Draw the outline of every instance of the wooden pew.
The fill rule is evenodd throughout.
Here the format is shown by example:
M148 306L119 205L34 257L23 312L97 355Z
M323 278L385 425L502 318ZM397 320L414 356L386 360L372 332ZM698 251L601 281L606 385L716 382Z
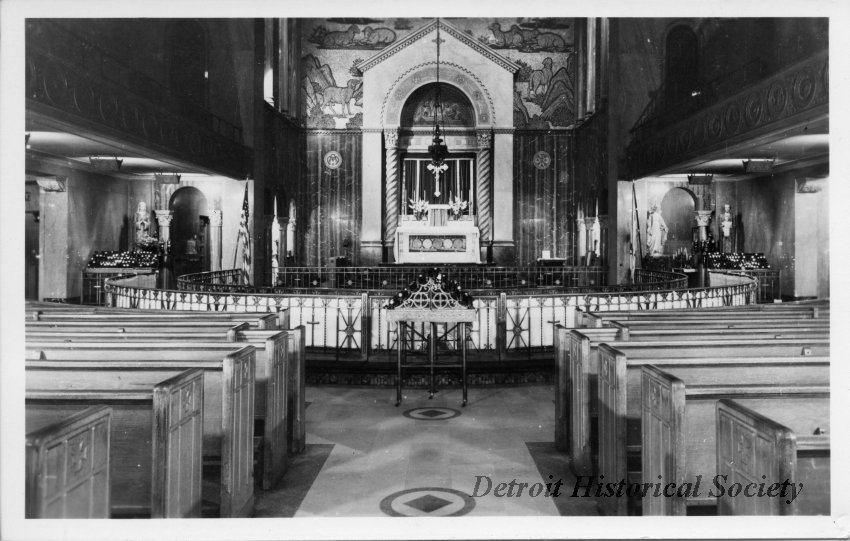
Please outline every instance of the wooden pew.
M737 306L675 309L655 310L623 310L595 311L577 308L576 313L577 325L586 327L594 326L598 320L616 319L621 320L660 317L715 317L725 314L754 314L760 317L783 317L789 315L803 314L815 319L823 317L829 317L830 310L828 301L810 304L788 303L764 304L754 304Z
M721 319L731 321L744 321L758 317L759 319L780 321L785 320L817 319L828 317L828 313L822 309L806 308L787 311L763 311L743 310L738 307L724 311L710 311L701 309L687 310L657 310L635 311L585 312L579 320L582 327L599 327L612 320L623 321L659 320L680 321L704 321Z
M141 378L149 378L153 374L163 378L190 368L204 369L204 391L203 444L204 456L221 460L220 497L220 517L248 517L253 509L253 450L255 375L255 348L249 345L242 347L238 344L181 344L177 347L160 346L155 348L149 342L132 345L88 344L84 347L66 344L40 344L38 349L27 349L27 378L43 384L52 379L62 379L62 384L71 389L86 382L87 373L96 372L105 380L112 379L129 383Z
M711 484L716 474L717 448L716 401L722 399L731 399L747 407L767 412L767 416L799 433L809 434L828 423L829 384L793 384L785 382L758 385L746 384L692 384L654 367L645 365L642 369L642 390L641 395L642 475L645 480L655 480L660 476L665 483L673 482L680 486L687 482L695 482L699 474ZM714 505L717 499L702 491L699 498L674 497L666 498L643 498L642 505L644 515L685 515L687 503Z
M72 322L87 322L91 323L133 321L137 321L143 318L147 320L167 323L184 321L197 322L208 322L212 321L240 323L247 322L259 329L289 328L288 311L264 314L259 313L215 312L184 312L127 310L123 312L107 313L84 313L69 311L48 311L36 310L27 312L27 321Z
M54 505L79 495L71 491L88 472L96 473L103 463L104 437L110 449L109 468L111 481L108 487L111 515L151 516L157 518L199 517L201 509L201 450L204 396L202 370L188 370L166 380L155 374L137 378L133 383L115 378L109 379L96 372L81 373L73 385L57 377L33 378L27 370L26 417L27 431L35 433L28 449L27 471L41 473L40 490L28 493L27 510L36 514L45 497ZM112 414L110 429L104 436L102 426L91 431L92 440L86 441L89 434L66 435L69 448L61 449L41 429L75 412L87 410L93 404L108 405ZM64 478L63 484L52 481ZM50 513L59 510L52 506ZM82 499L72 505L83 504Z
M596 440L592 422L597 415L599 386L597 380L599 357L599 344L593 342L580 331L570 330L565 341L569 348L568 380L571 409L569 422L571 465L578 476L592 473L591 453L593 444ZM753 355L795 357L805 354L828 357L829 339L820 338L802 341L777 339L756 340L751 337L727 340L721 338L709 339L704 337L697 340L682 339L640 342L610 342L632 359L689 358L720 358L724 357L741 358Z
M28 434L26 438L26 501L25 506L27 518L110 518L110 440L112 409L106 406L88 408L76 414L62 413L60 418Z
M223 332L205 331L203 325L188 333L182 328L175 328L156 333L128 331L123 333L109 332L89 332L63 331L64 326L45 332L27 331L28 344L35 345L53 341L75 344L82 347L97 342L114 344L119 343L153 342L160 343L205 342L239 342L254 345L257 349L257 386L255 400L255 416L263 421L263 453L262 486L267 490L279 482L286 470L287 452L302 453L306 444L306 430L304 392L305 369L304 332L303 326L287 331L269 331L250 329L246 322Z
M830 515L830 438L819 426L812 435L799 434L770 418L758 413L759 407L756 411L732 400L722 399L716 402L717 448L716 470L718 475L725 475L724 486L740 483L743 487L750 483L762 483L768 480L798 482L803 483L805 488L789 506L784 498L742 497L722 497L717 500L718 515ZM823 422L828 422L828 411L822 411ZM798 409L797 414L806 414Z

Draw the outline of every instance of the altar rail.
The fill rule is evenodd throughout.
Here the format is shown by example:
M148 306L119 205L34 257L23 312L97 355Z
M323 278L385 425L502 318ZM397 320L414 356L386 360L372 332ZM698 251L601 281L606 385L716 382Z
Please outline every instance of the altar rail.
M475 295L476 318L468 338L470 348L497 353L499 359L552 348L555 324L574 328L576 308L597 311L620 310L653 310L741 305L755 303L758 280L739 274L710 272L708 287L624 292L552 293L530 292L526 294L495 292ZM170 290L142 287L142 277L132 276L106 280L107 305L120 308L144 309L250 312L277 312L284 308L289 310L291 326L305 325L307 347L346 356L358 351L364 360L379 353L387 354L395 345L395 329L387 320L386 304L391 293L326 294L252 293Z
M345 290L354 292L396 291L406 287L420 275L425 275L435 266L400 266L396 267L286 267L279 270L275 286L249 286L241 283L241 272L237 269L183 275L177 278L177 288L182 290L245 293L263 293L324 292L335 290ZM687 277L681 273L637 269L634 284L607 285L607 267L486 267L457 265L444 267L446 274L470 291L519 291L533 289L545 289L555 293L574 292L620 292L683 288L687 286Z

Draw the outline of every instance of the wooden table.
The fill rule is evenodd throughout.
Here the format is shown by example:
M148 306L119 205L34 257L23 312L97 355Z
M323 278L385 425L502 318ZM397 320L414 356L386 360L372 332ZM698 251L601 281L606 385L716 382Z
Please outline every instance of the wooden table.
M402 369L413 365L405 364L407 328L409 323L424 323L430 325L428 360L430 371L429 398L433 398L436 391L435 380L435 366L437 358L437 327L440 323L462 325L461 350L461 364L445 364L440 366L460 367L462 372L462 407L467 404L467 373L466 362L467 358L466 335L467 328L475 319L475 310L462 308L431 309L427 308L400 308L387 311L387 320L398 324L397 357L397 372L396 385L397 397L396 406L401 404Z

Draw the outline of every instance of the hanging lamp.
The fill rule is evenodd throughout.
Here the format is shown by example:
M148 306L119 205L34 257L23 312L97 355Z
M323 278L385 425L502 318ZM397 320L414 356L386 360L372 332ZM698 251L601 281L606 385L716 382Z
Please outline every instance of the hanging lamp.
M440 118L443 112L441 98L441 92L439 72L440 66L440 20L437 18L436 55L436 87L434 95L434 105L433 107L434 123L432 143L428 148L428 152L432 161L428 164L427 169L433 173L435 177L435 190L434 195L439 198L441 194L440 183L440 177L446 170L448 166L444 161L448 154L448 149L441 136Z

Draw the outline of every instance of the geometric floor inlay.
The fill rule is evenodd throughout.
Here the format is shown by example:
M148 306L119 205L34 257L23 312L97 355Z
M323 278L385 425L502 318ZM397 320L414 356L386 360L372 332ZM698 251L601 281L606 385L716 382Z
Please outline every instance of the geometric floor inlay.
M460 416L461 412L454 409L443 407L422 407L408 410L403 412L403 416L417 420L423 420L438 421L451 419Z
M475 501L467 494L458 490L432 487L416 488L396 492L384 498L380 503L380 510L390 516L402 517L423 516L438 516L443 517L465 515L475 508Z

